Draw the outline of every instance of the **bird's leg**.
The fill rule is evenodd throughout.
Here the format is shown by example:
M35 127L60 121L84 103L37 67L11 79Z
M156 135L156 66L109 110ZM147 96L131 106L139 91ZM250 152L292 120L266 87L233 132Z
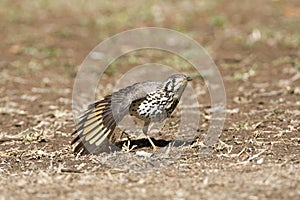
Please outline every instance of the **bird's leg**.
M124 130L123 129L120 137L122 140L123 136L124 134L127 140L131 140L131 135Z
M149 121L146 121L143 128L143 132L149 141L152 146L154 150L157 149L157 148L151 139L147 134L150 123Z

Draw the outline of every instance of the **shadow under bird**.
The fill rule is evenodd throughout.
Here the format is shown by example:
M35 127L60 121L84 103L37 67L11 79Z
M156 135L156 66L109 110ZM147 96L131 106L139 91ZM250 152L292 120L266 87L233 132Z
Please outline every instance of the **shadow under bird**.
M88 106L87 110L80 118L77 128L73 134L77 134L77 137L72 141L71 145L76 144L74 151L77 153L86 154L91 154L106 151L105 148L109 147L109 141L113 138L116 125L122 120L125 115L129 114L143 121L144 121L143 133L146 135L153 148L155 148L155 146L151 139L147 134L149 126L151 122L163 122L174 111L187 85L187 82L191 80L191 78L182 74L177 74L170 76L166 81L149 81L137 83L115 92Z

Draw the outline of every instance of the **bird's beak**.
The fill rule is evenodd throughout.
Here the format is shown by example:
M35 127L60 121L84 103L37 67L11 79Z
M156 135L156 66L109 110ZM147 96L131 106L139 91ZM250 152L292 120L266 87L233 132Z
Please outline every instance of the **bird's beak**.
M181 81L181 82L185 83L192 80L192 78L188 77L187 78Z

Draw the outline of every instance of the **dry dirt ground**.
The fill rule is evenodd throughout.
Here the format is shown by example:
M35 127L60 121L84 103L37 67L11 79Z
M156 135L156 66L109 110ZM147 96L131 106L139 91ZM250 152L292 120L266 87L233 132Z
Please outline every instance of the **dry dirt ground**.
M183 1L143 2L135 0L127 2L121 1L47 1L1 0L0 5L1 29L0 90L0 199L177 199L300 199L300 16L300 4L297 0L285 1L242 1L238 0L230 1ZM221 72L226 89L227 101L227 116L224 128L219 141L209 153L203 153L202 140L205 136L209 122L210 110L210 100L205 86L198 95L202 116L198 131L198 142L193 145L162 154L156 153L149 147L96 156L75 156L70 145L74 124L72 113L72 89L74 80L80 64L92 48L108 37L128 29L146 26L156 26L174 29L190 36L203 45L212 57ZM193 71L191 67L183 65L181 60L168 56L154 55L150 54L134 54L118 59L104 77L106 87L110 90L121 73L118 68L128 69L132 66L150 61L183 67L179 70L187 74ZM204 83L196 78L191 85L196 89ZM168 134L167 130L152 136L163 139ZM178 110L168 123L175 124L178 117ZM151 154L139 155L142 150Z

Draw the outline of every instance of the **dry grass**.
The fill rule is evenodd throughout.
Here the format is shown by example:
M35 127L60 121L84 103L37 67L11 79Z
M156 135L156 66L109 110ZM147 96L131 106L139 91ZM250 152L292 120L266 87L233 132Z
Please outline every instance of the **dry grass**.
M99 1L19 1L1 1L0 6L1 28L0 36L2 40L0 47L2 54L0 65L0 199L201 199L300 199L300 116L299 25L299 3L295 1L284 2L280 1L229 2L225 1L180 1L148 2L130 1L126 6L123 2ZM105 38L124 30L145 26L161 26L181 31L192 37L203 45L214 59L224 79L227 98L227 117L224 129L219 141L211 150L203 144L211 115L209 95L201 79L195 78L192 85L198 92L201 114L201 119L196 137L197 141L192 145L172 148L164 147L155 152L149 147L138 148L131 143L124 143L123 151L95 156L78 156L73 154L70 144L74 127L71 96L73 83L78 66L93 47ZM128 54L115 62L103 78L103 83L107 87L99 89L100 95L111 91L122 71L145 62L156 62L174 66L186 73L194 73L192 67L176 56L148 51ZM158 139L165 139L172 136L172 132L178 127L179 113L178 110L161 131L152 136Z

